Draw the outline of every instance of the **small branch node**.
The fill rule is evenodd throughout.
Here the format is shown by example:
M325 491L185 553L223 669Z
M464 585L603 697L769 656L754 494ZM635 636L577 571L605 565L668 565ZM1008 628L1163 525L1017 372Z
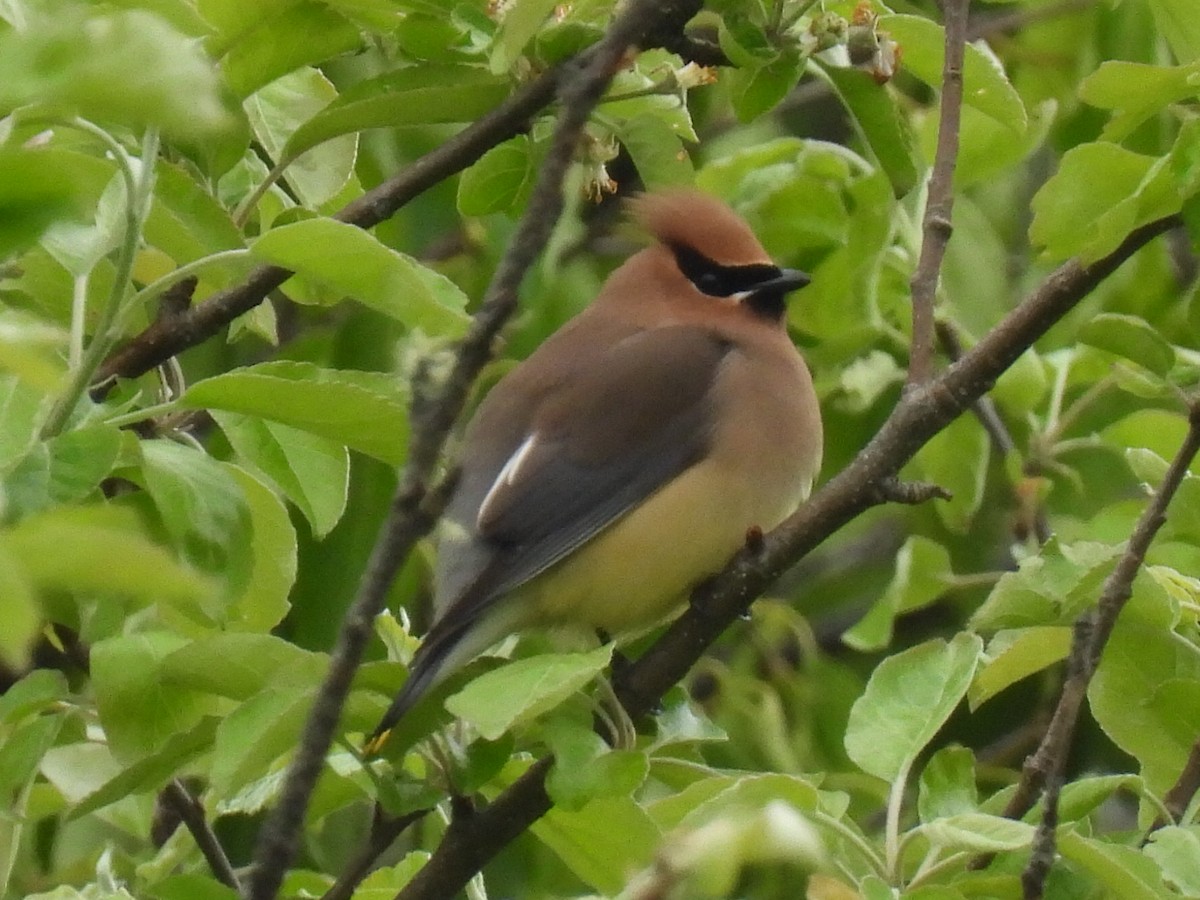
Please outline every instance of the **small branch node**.
M156 318L165 322L169 322L182 316L189 310L198 281L197 276L187 276L166 289L159 298Z
M891 502L909 505L918 505L934 499L953 500L953 494L945 488L934 483L918 481L902 481L896 478L889 478L880 482L876 488L880 504Z

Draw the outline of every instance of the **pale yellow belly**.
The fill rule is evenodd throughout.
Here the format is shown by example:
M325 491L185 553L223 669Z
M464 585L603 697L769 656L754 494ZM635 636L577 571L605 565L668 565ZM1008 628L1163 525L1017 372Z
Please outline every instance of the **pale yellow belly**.
M615 634L650 627L677 611L695 583L720 570L745 541L747 530L756 526L769 531L798 506L810 487L811 476L799 472L782 483L750 485L711 459L697 465L651 496L647 501L544 574L517 590L515 598L534 622L549 624L581 624Z

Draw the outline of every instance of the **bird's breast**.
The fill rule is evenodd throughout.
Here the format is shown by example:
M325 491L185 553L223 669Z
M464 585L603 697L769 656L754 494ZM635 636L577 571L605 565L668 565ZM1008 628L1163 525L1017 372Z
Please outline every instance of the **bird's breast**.
M818 405L807 369L789 346L785 355L747 354L735 349L716 375L711 398L715 410L711 445L708 454L557 565L517 590L539 621L547 623L582 624L616 633L652 626L678 610L692 586L720 569L744 543L749 528L773 529L807 497L820 465L822 438Z

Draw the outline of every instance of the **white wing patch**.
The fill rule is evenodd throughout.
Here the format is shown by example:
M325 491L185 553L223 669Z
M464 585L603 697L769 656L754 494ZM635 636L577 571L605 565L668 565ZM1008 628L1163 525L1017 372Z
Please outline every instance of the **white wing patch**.
M536 443L537 435L534 433L529 435L505 463L480 505L476 520L477 523L482 523L488 516L490 506L499 492L504 488L513 484L516 480L521 466L528 458Z

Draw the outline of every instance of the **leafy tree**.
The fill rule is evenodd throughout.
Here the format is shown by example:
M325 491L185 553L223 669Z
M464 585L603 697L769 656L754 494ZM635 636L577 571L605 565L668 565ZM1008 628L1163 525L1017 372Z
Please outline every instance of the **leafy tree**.
M6 896L80 897L485 896L919 898L1200 896L1200 519L1200 479L1188 471L1200 444L1194 198L1200 188L1200 21L1188 0L966 2L694 1L303 0L299 2L7 0L0 3L0 883ZM775 259L813 272L788 321L816 374L828 435L823 485L794 517L733 560L672 626L633 645L611 688L641 728L636 745L612 750L593 727L596 686L612 650L558 653L535 638L472 666L433 703L406 719L378 761L357 752L398 685L427 616L428 540L453 477L453 425L482 389L580 308L631 246L610 193L685 183L723 196L746 215Z

